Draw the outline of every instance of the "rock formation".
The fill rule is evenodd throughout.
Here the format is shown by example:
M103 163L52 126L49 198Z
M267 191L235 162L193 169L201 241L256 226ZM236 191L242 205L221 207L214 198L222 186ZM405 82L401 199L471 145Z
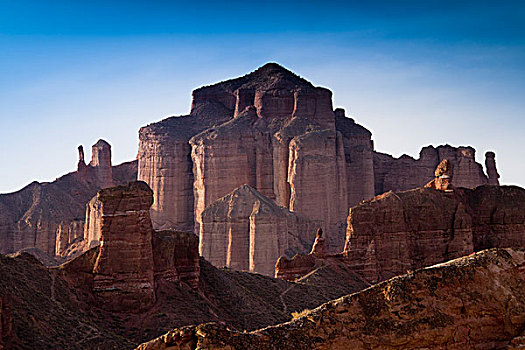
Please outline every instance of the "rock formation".
M98 246L92 266L86 266L86 272L90 274L92 282L86 284L93 286L91 291L102 308L112 311L131 311L138 312L151 306L155 299L155 281L163 280L173 283L184 283L194 289L198 288L200 273L198 247L198 239L194 234L167 230L157 232L153 230L150 215L150 208L153 202L152 191L146 183L138 181L124 185L100 190L87 206L86 221L83 244L84 250Z
M294 253L306 249L301 243L300 229L304 227L296 215L285 208L279 206L272 200L266 197L256 190L247 185L243 185L211 204L203 211L199 234L200 240L199 250L201 255L216 266L225 266L241 270L247 270L273 276L274 272L274 263L281 254L290 256Z
M475 187L488 181L481 167L474 159L475 150L469 147L430 146L423 149L419 161L406 156L397 159L375 152L370 131L346 117L343 109L333 110L330 91L313 85L304 79L274 63L270 63L245 76L194 90L190 115L174 117L141 128L140 133L138 178L149 184L155 194L151 214L154 227L158 229L173 227L184 230L193 229L199 233L203 224L202 214L207 207L240 186L247 185L308 221L319 223L325 233L328 250L339 251L344 243L344 228L347 209L377 194L392 190L404 190L424 185L432 179L435 167L445 158L450 160L455 187Z
M435 179L426 184L425 187L444 191L449 191L449 192L453 190L452 182L453 178L452 177L452 173L450 163L447 159L443 159L439 164L435 171Z
M334 266L346 265L348 269L361 276L369 283L377 283L410 270L432 265L485 249L494 248L520 247L525 244L525 190L515 186L480 186L475 189L458 188L453 190L450 163L446 158L435 169L435 178L423 188L399 192L389 192L363 202L349 210L345 248L342 253L336 254L318 253L321 240L319 233L311 253L307 255L299 254L290 259L286 257L280 257L276 263L275 277L288 280L296 280L322 266Z
M83 148L79 146L79 160L76 171L63 176L50 183L42 183L34 182L19 191L13 193L0 195L0 253L10 253L30 248L35 248L52 257L64 255L67 250L68 246L83 236L83 223L86 209L85 205L100 189L114 184L121 184L136 180L137 168L137 162L130 162L112 167L110 145L100 139L93 147L92 159L89 165L85 165Z
M452 192L445 192L424 188L401 192L389 192L350 209L348 218L347 239L344 253L349 264L356 272L362 274L369 282L378 282L403 273L407 271L442 262L488 248L499 247L522 247L525 243L525 189L513 186L480 186L473 190L467 189L456 189Z
M134 182L127 185L100 190L92 203L97 202L91 209L100 211L94 224L98 225L98 245L58 267L46 268L32 255L20 252L10 257L0 255L0 348L61 348L65 349L128 348L160 335L173 327L210 321L223 322L235 328L250 330L288 320L290 313L313 307L329 300L359 290L360 286L344 285L336 288L305 283L297 284L256 274L217 269L198 255L198 237L193 234L171 230L153 231L149 217L149 208L153 200L152 192L144 182ZM96 236L88 233L87 238Z
M493 152L486 152L485 157L486 157L485 162L488 178L488 184L493 185L499 185L499 181L500 175L499 175L496 167L495 158L495 153Z
M321 228L319 228L317 232L315 240L310 253L311 254L322 258L323 257L327 255L327 252L325 238L323 238L323 232Z
M163 279L170 282L178 282L185 283L193 289L197 290L199 286L200 272L199 256L198 249L199 241L197 236L190 233L168 230L162 231L154 231L152 235L152 242L155 280Z
M155 300L152 243L152 229L149 211L153 198L151 189L143 182L133 182L127 185L100 190L96 197L101 212L100 217L100 244L99 253L93 268L94 277L93 286L93 291L95 295L107 309L117 311L134 309L138 311L152 304Z
M92 146L92 159L89 166L94 169L96 180L100 185L101 188L105 188L113 186L113 180L111 160L111 146L104 140L100 139L97 143Z
M375 193L380 194L389 191L401 191L423 186L434 178L434 171L441 161L445 159L449 160L453 178L452 185L456 187L474 188L480 185L488 183L488 178L483 172L482 166L475 161L475 150L471 147L454 147L447 145L438 147L428 146L423 148L420 153L419 159L414 159L406 155L396 158L386 154L375 152L374 155Z
M525 324L525 298L524 279L525 251L521 249L495 249L485 251L398 277L364 290L327 303L287 323L250 332L237 332L217 324L207 324L176 329L136 348L142 350L183 349L356 349L417 349L442 348L453 349L476 348L504 348L518 344L524 344L522 334Z

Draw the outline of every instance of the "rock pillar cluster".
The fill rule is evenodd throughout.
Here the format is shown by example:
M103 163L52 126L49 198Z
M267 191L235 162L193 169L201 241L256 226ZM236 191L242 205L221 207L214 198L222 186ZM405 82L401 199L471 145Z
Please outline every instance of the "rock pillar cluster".
M370 131L346 116L343 109L332 107L332 93L327 89L316 86L275 63L270 63L245 76L194 90L190 115L171 118L141 128L139 135L139 179L148 183L154 191L154 202L151 213L155 229L172 227L186 230L192 226L204 241L217 239L206 237L208 230L202 228L204 211L216 201L240 186L247 185L271 200L295 213L312 227L321 226L325 232L327 248L332 251L341 250L344 243L345 218L348 208L387 190L404 190L421 186L432 180L434 169L444 159L449 159L455 187L475 187L488 182L488 178L474 158L475 152L471 147L431 146L422 149L419 161L404 155L399 159L375 152ZM300 239L310 243L314 237L304 234L300 232ZM200 250L203 255L213 261L205 250ZM226 236L219 239L225 242L230 238Z

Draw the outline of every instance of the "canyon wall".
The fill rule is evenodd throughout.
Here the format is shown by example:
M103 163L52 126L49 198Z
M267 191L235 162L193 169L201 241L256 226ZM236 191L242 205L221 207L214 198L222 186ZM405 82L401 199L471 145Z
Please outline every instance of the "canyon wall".
M139 135L138 178L148 183L153 190L154 200L151 212L154 227L160 229L170 227L200 233L203 223L202 213L213 203L242 185L247 185L309 222L314 222L325 230L328 250L340 251L344 244L347 209L375 195L392 190L405 190L423 185L432 179L435 167L444 159L450 160L454 177L454 186L472 188L489 182L480 165L474 161L475 151L472 147L431 146L423 148L418 161L405 155L397 159L388 155L375 152L370 131L346 116L343 109L333 109L331 91L314 85L275 63L270 63L245 76L194 90L190 115L174 117L141 128ZM488 160L492 179L496 178L495 161ZM304 233L312 242L315 226L308 226L309 233ZM242 237L250 236L247 227ZM220 239L226 243L229 238L225 236ZM216 220L223 222L228 219L221 217Z
M82 238L84 229L83 225L86 209L86 203L102 188L135 180L137 172L137 162L130 162L115 166L111 166L111 146L106 142L100 139L92 148L92 158L89 164L85 164L83 148L79 146L79 159L76 171L63 176L52 182L46 183L33 182L19 191L13 193L0 195L0 253L10 253L29 248L35 248L50 256L62 255L72 243Z

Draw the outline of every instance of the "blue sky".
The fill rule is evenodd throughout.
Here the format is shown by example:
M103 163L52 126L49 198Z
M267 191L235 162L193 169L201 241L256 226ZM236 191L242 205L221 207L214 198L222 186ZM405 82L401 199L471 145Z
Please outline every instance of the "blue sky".
M244 74L269 61L278 62L316 84L330 88L334 94L334 106L344 107L351 116L372 131L377 150L399 156L404 153L417 157L421 147L431 144L473 145L478 151L477 156L482 163L484 151L495 150L502 183L525 185L525 3L521 1L287 1L196 1L192 3L171 1L0 1L0 173L0 192L14 191L34 180L49 181L76 168L76 146L83 144L89 159L90 146L102 137L112 144L114 163L134 159L137 152L137 131L142 126L170 115L187 114L191 101L191 92L194 88Z

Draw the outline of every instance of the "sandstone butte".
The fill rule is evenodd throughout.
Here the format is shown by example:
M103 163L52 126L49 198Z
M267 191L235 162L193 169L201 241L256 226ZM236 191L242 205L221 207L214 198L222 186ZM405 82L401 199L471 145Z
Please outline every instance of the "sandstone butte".
M200 235L200 254L213 263L267 274L274 263L275 251L291 254L297 250L309 251L316 225L324 229L328 249L333 252L343 249L348 208L389 190L399 191L422 186L433 178L434 169L444 159L448 159L454 176L453 186L472 188L486 183L498 184L498 176L493 152L487 153L486 168L489 176L485 175L481 165L475 162L475 151L472 147L429 146L422 149L418 160L407 156L396 158L375 151L370 131L346 116L344 110L332 108L332 91L312 84L275 63L268 63L248 75L194 90L190 115L168 118L141 128L139 132L138 179L146 182L153 190L154 198L151 213L154 229L174 227L180 230L190 230ZM258 200L269 208L283 207L293 214L303 229L296 230L286 219L291 231L274 247L267 246L267 237L274 236L275 225L266 225L268 221L282 222L283 210L270 210L276 218L247 224L246 214L232 236L222 228L219 233L210 231L210 206L219 206L223 198L234 196L242 185L247 185L266 199ZM247 237L270 253L266 262L253 264L262 259L252 255ZM213 218L219 226L233 220L226 211L216 211ZM248 209L234 206L230 208L240 213ZM296 236L294 244L290 244L291 236Z
M89 215L91 224L82 243L85 247L94 246L79 256L57 267L45 267L32 256L24 252L11 257L0 255L0 349L18 348L23 349L96 349L132 348L145 341L161 335L174 327L213 321L223 323L240 330L251 330L288 320L292 312L315 307L326 301L362 289L362 284L346 285L341 288L294 283L240 271L216 269L198 255L198 237L194 234L171 230L156 231L152 227L149 210L153 200L153 193L146 183L139 181L100 190L92 200Z
M516 349L525 347L525 249L492 249L396 277L361 291L324 304L311 311L306 311L290 322L250 332L237 332L223 325L211 323L175 329L160 337L139 346L138 350L191 349L224 350L245 349L407 349Z
M137 168L137 161L128 162L115 166L111 165L111 147L105 140L99 140L92 148L92 158L89 164L85 164L83 148L79 147L79 159L76 171L63 176L52 182L46 183L33 182L19 191L13 193L0 195L0 254L13 253L22 250L27 250L50 264L55 264L64 256L69 255L68 248L84 238L84 221L86 210L86 204L100 189L136 180Z

